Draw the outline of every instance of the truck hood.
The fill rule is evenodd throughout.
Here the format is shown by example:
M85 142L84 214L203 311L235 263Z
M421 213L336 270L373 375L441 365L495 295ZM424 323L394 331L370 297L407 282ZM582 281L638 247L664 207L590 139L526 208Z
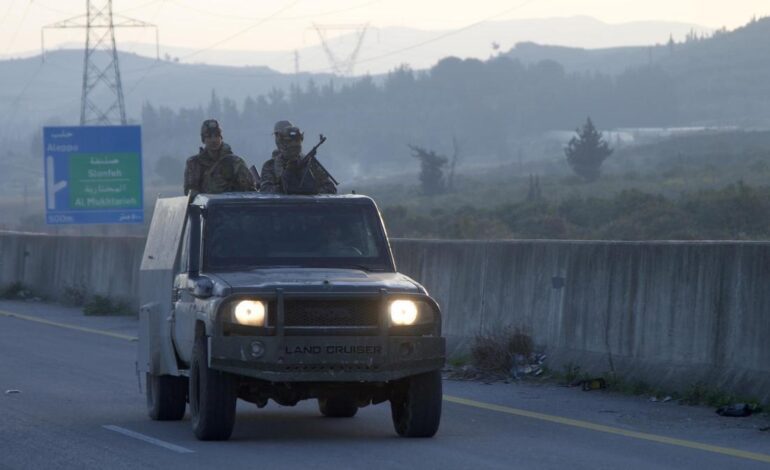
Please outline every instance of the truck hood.
M231 292L254 291L278 288L304 290L308 289L333 290L350 290L373 291L380 289L409 293L423 293L424 289L416 282L403 274L394 273L369 272L353 269L297 268L272 268L239 272L217 273L206 273L216 284L221 283Z

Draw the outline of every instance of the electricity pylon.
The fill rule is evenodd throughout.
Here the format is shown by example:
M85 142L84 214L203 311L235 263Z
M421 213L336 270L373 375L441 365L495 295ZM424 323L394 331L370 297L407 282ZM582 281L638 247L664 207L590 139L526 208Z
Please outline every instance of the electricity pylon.
M42 57L45 61L44 34L45 29L86 28L86 39L83 72L81 102L80 125L96 124L109 125L117 123L126 125L125 106L114 29L121 27L155 27L156 37L156 59L159 59L158 32L157 26L141 21L113 14L112 7L112 0L104 0L98 1L86 0L87 13L45 26L41 32ZM97 94L106 91L109 98L104 101L110 106L98 106L97 101Z
M332 70L339 75L352 75L366 32L369 28L369 24L329 25L321 25L313 23L313 27L318 35L331 66ZM338 57L329 45L329 38L326 34L331 31L354 31L356 35L356 42L355 46L350 54L344 57Z

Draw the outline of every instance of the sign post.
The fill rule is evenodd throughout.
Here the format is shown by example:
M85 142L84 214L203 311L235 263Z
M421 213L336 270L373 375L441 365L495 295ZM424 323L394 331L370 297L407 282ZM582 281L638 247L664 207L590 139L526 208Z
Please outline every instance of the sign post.
M80 127L47 127L43 128L46 193L46 220L47 224L140 223L144 221L141 145L141 130L139 126L84 126Z

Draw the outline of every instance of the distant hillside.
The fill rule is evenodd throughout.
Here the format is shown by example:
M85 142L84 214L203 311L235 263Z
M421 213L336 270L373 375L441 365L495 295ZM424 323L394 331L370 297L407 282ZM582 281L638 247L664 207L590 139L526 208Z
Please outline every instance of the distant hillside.
M340 180L419 171L407 145L423 146L451 156L455 140L461 150L460 163L463 167L548 158L562 160L561 143L535 154L527 148L551 130L575 129L590 115L600 129L654 127L770 128L770 52L764 45L770 43L770 19L763 19L731 32L721 32L707 39L696 38L653 48L645 63L638 64L643 48L588 50L527 46L531 57L525 60L502 55L490 60L445 58L429 70L398 69L384 76L330 81L330 76L284 75L262 67L219 67L159 62L129 54L120 55L130 117L143 123L144 148L148 174L174 185L181 173L164 174L160 162L179 166L198 147L197 130L202 118L221 117L228 142L253 163L263 162L274 145L270 130L276 120L289 118L305 130L310 144L320 132L330 137L323 149L323 160ZM13 128L59 109L59 123L77 123L80 92L79 52L64 51L51 54L44 64L32 59L0 62L0 103L7 112L0 133L0 142L17 151L17 170L26 170L26 147L36 159L41 152L24 141L29 134L14 133ZM553 60L556 56L565 63L613 63L620 71L616 73L577 73ZM17 176L0 173L0 188L4 177L12 183ZM536 57L538 49L553 54ZM8 145L8 136L18 137L18 141ZM270 93L272 86L285 88Z
M617 75L630 68L647 66L658 62L665 55L670 54L668 47L659 45L647 46L636 46L594 49L587 49L559 46L537 44L533 42L523 42L518 44L504 55L512 59L518 60L525 64L535 64L546 60L560 63L568 73L599 73L613 75Z
M711 32L710 28L688 23L661 21L647 21L609 24L584 15L560 18L518 19L484 22L456 33L451 30L426 30L394 26L378 28L373 23L364 36L359 58L360 62L353 72L359 75L385 73L403 64L407 64L414 69L425 69L433 66L442 58L450 55L462 58L486 59L494 52L492 46L494 42L504 51L523 41L544 44L589 48L604 48L664 43L671 35L676 40L682 40L692 31L702 34ZM161 55L182 58L181 62L199 62L213 65L244 66L265 66L283 73L295 73L294 48L277 49L283 45L279 41L272 43L256 43L249 50L217 49L198 51L182 45L161 44ZM297 48L300 70L307 72L330 70L327 56L314 31L308 30L304 35L303 47ZM358 40L357 32L350 32L329 38L327 43L339 58L345 57L354 50ZM156 54L155 44L119 42L120 50L150 57ZM64 44L63 49L80 49L82 44ZM189 60L183 59L194 52L194 56ZM37 55L37 50L28 55Z
M642 22L611 25L586 17L572 17L488 22L461 33L396 54L392 52L429 41L448 32L395 28L374 29L367 34L361 56L362 62L355 71L383 72L405 63L416 69L433 66L445 56L488 58L494 41L504 48L524 39L555 44L570 43L588 47L658 41L664 41L670 34L683 38L687 31L708 31L701 26L671 22ZM286 91L292 83L306 86L311 78L317 84L327 84L331 77L327 74L285 74L275 70L292 71L294 63L290 51L204 51L189 60L229 65L208 65L201 63L177 63L172 60L154 61L154 46L126 43L124 47L139 53L121 52L119 57L129 119L138 119L143 102L171 108L206 106L213 88L222 97L230 98L240 105L247 96L257 97L277 88ZM21 59L0 60L0 107L6 111L10 127L5 132L27 132L44 122L77 123L79 116L83 53L78 48L47 51L45 63L38 55ZM554 55L540 54L542 47L530 45L531 52L519 58L524 62L536 62L549 58L564 64L568 71L574 68L569 62L574 50L591 57L586 68L605 63L614 73L643 62L635 56L622 60L615 59L633 48L611 49L592 51L553 47L553 51L567 51ZM315 45L299 50L301 70L329 70L322 47ZM192 50L180 47L162 47L162 54L171 58L188 56ZM330 46L343 52L352 40L350 34L331 39ZM334 78L336 87L348 83L350 79ZM275 64L274 69L262 65L237 66L233 64ZM366 61L383 55L387 60ZM527 46L521 45L515 50L524 50Z
M142 103L147 102L172 108L205 106L209 101L212 90L239 103L249 96L255 97L267 93L274 88L287 89L291 83L305 83L311 76L306 74L292 75L282 74L265 67L233 67L198 64L184 64L167 61L160 61L128 53L118 53L128 117L135 120L139 119ZM0 61L0 106L13 129L28 129L42 122L79 123L83 54L82 50L60 50L46 53L45 62L38 56L30 58ZM315 80L328 81L330 75L312 75ZM343 83L345 79L337 79L336 83Z
M770 18L762 18L733 31L717 31L709 38L692 37L684 41L646 47L632 47L597 49L593 50L520 43L504 55L527 64L535 64L545 60L558 62L567 73L598 73L612 75L629 92L649 87L653 84L676 100L677 115L670 121L691 125L735 125L743 127L770 127L770 47ZM630 75L640 75L640 70L646 70L652 80L630 80Z

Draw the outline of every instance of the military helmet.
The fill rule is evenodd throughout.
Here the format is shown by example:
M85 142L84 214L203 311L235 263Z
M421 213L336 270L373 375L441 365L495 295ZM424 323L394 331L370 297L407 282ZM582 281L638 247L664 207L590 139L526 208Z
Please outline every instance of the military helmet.
M286 120L275 122L274 129L275 140L278 147L283 149L284 146L292 144L301 143L305 137L298 127L294 126L290 121Z
M222 134L222 129L220 125L217 120L213 119L208 119L202 122L201 129L201 137L202 141L208 136L216 135L221 136Z
M282 134L287 130L291 128L295 127L290 121L286 120L283 120L276 122L274 126L274 134Z

